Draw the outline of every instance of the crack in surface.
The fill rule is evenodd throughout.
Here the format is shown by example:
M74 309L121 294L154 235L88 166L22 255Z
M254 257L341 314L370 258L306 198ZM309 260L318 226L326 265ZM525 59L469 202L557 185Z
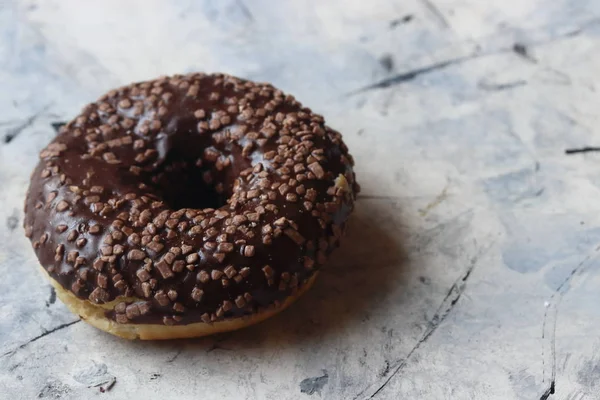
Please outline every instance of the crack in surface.
M245 4L243 0L236 0L236 4L237 4L241 11L244 15L249 21L254 21L254 17L247 5Z
M405 357L395 362L396 365L391 373L378 387L371 395L364 398L372 399L378 396L379 394L392 379L407 366L409 361L414 353L427 341L448 316L458 302L466 287L469 278L478 264L478 260L487 253L492 246L493 242L477 255L473 257L469 265L459 278L455 281L446 294L432 318L428 323L428 327ZM355 400L361 397L370 388L366 388L352 399Z
M51 105L47 105L39 111L32 115L28 118L22 123L18 126L8 131L4 138L4 144L8 144L18 136L22 132L33 124Z
M518 55L524 59L532 63L536 64L538 61L530 54L528 49L526 45L522 43L518 42L516 42L513 46L512 51L513 49L514 53Z
M450 29L450 24L441 11L431 0L421 0L421 1L424 5L430 12L440 24L443 28Z
M587 147L579 148L575 148L567 149L565 150L565 154L569 155L573 154L591 152L595 152L600 151L600 147L596 147L586 146Z
M350 96L371 90L387 88L393 86L401 84L405 82L410 81L422 75L446 68L453 65L459 64L477 57L476 55L471 55L447 60L427 66L418 68L401 73L367 86L346 94L346 96Z
M3 354L2 353L2 357L14 355L17 351L26 347L30 344L38 340L51 334L71 326L83 320L79 319L68 323L62 324L50 330L45 330L39 335L18 346L18 347Z
M180 348L175 354L166 361L168 363L172 363L182 354L183 350L183 348Z
M502 91L507 90L526 85L528 81L522 80L516 80L516 81L504 83L495 83L481 82L477 85L482 89L488 91Z
M594 258L600 249L600 244L574 268L573 268L569 274L561 283L550 297L546 304L546 308L544 315L542 329L542 352L543 374L543 379L545 382L546 374L546 369L544 357L544 340L546 337L546 327L549 325L548 320L549 310L552 309L553 313L552 329L549 333L549 338L550 356L551 360L549 386L540 397L540 400L547 400L549 396L555 393L556 383L556 332L559 306L564 296L570 289L570 285L568 285L573 279L575 275L581 272L584 268L588 266L588 261Z
M348 97L373 90L387 88L413 80L419 76L424 75L483 57L492 56L507 53L516 53L523 57L524 52L528 47L538 46L547 44L564 39L575 37L583 33L588 28L596 24L600 23L600 18L596 17L583 23L579 26L557 35L548 37L543 40L527 44L519 43L484 52L476 50L471 53L464 56L448 59L429 65L409 70L404 72L352 91L345 93L343 97Z
M556 352L555 345L556 327L557 311L557 307L553 307L554 309L554 320L553 329L550 333L550 347L551 369L551 375L549 387L545 390L543 394L541 395L540 400L547 400L549 396L555 393L556 371ZM546 330L548 311L551 305L548 305L544 313L544 318L542 328L542 356L543 372L542 377L544 382L546 373L545 371L546 365L544 355L544 340L546 337Z
M393 19L395 20L390 21L389 25L390 29L393 29L400 25L408 23L413 20L414 16L412 14L408 14L401 18Z
M555 394L555 383L556 382L552 381L550 387L544 392L540 398L540 400L547 400L551 394L552 395Z

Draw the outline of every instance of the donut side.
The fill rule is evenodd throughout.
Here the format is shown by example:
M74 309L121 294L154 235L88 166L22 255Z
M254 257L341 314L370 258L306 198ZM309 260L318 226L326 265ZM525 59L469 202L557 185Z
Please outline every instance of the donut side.
M158 340L179 339L201 337L240 329L254 325L274 316L288 308L313 286L319 273L314 273L305 284L297 291L288 297L280 304L271 306L249 315L210 323L198 322L185 325L167 326L163 324L121 324L105 316L105 311L114 308L115 304L108 303L100 305L79 298L65 289L42 269L43 273L47 276L51 284L55 289L57 296L67 307L73 313L80 316L82 320L98 329L122 338L132 340Z

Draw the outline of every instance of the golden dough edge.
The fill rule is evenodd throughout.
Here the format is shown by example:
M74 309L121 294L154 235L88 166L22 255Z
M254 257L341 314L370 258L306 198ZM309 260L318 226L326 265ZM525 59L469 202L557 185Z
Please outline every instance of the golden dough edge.
M272 306L251 315L209 323L200 322L186 325L177 325L169 326L160 324L120 324L105 317L104 312L112 309L117 303L126 299L120 298L106 304L96 305L87 300L81 299L65 289L42 268L44 273L54 288L58 297L67 307L73 313L80 316L82 320L98 329L119 337L132 340L161 340L191 338L206 336L241 329L261 322L275 315L284 310L292 304L301 296L312 287L318 275L317 271L296 291L289 296L278 306Z

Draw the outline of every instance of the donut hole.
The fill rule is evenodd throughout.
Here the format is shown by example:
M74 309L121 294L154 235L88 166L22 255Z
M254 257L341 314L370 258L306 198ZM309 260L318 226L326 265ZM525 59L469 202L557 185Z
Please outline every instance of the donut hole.
M206 173L211 171L188 171L178 174L164 174L158 181L157 188L162 199L172 210L178 210L184 208L200 209L209 208L218 209L226 204L228 196L222 193L218 193L215 184L207 184L201 177Z
M218 209L226 204L230 194L230 189L218 179L218 175L214 169L209 167L196 167L193 163L179 160L164 163L162 167L151 176L151 183L146 183L153 187L156 194L173 210L177 210L185 208L199 209L210 208ZM173 158L177 158L174 154Z

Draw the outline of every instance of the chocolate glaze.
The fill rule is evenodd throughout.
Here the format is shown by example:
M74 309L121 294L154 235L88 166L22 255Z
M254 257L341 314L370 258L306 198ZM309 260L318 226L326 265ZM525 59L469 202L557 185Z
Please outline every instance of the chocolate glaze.
M358 189L352 168L353 162L339 134L324 125L324 119L269 84L259 84L224 75L189 74L166 77L113 90L85 108L80 115L60 129L60 133L40 154L40 162L33 173L25 207L24 227L43 268L67 290L98 305L123 297L105 315L122 323L188 324L202 321L209 322L252 313L278 303L294 292L319 268L339 241Z

